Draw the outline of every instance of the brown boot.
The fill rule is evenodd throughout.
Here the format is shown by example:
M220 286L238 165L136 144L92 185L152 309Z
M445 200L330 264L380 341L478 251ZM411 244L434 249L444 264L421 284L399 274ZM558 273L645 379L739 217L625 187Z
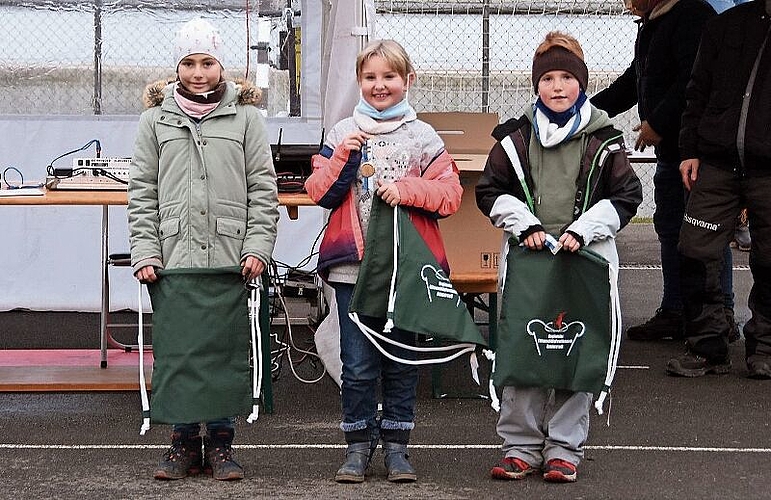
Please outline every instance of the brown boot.
M154 478L161 480L172 480L181 479L191 475L199 474L201 470L202 458L201 450L202 440L200 436L184 437L180 432L173 432L171 446L165 453L154 472Z
M211 473L214 479L223 481L234 480L239 480L244 478L243 468L233 459L232 452L232 443L234 432L231 428L227 430L218 430L213 435L204 437L204 469L207 473Z

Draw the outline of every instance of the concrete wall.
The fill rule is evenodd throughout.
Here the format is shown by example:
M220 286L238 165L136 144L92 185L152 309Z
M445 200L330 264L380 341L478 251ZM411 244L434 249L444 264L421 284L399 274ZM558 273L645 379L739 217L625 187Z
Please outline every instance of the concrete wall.
M0 114L53 115L94 115L94 67L48 67L44 66L14 67L0 67L0 85L4 91L4 97L0 102ZM173 76L173 71L168 68L104 68L101 75L101 115L138 115L143 109L141 97L147 83ZM263 102L269 116L282 116L288 108L288 71L271 68L269 72L269 88L263 90ZM230 77L242 76L245 70L237 68L227 72Z

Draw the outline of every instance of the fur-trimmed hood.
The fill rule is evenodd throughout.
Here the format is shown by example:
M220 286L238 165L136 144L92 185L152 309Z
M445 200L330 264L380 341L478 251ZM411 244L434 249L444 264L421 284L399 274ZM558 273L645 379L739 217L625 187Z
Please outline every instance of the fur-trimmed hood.
M150 108L160 106L166 96L167 88L170 90L170 85L176 81L176 77L171 77L156 81L147 85L143 93L142 99L145 108ZM235 84L237 95L237 103L241 105L258 105L262 99L262 90L247 80L240 78L236 78L229 80Z
M650 12L648 18L651 20L662 16L672 10L672 9L680 0L663 0L658 3Z

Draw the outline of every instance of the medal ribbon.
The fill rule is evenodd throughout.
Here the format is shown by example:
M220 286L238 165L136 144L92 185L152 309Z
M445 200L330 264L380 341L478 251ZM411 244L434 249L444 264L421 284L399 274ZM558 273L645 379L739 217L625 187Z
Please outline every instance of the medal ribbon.
M362 153L362 166L368 163L369 159L371 155L371 143L369 139L365 142ZM361 171L362 177L362 186L365 193L369 193L369 177L372 175L367 175L363 170Z

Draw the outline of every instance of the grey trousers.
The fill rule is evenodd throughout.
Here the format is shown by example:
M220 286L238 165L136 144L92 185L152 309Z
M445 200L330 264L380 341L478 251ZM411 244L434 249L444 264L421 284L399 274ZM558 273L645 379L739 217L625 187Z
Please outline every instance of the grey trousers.
M562 459L577 466L583 456L583 446L588 436L589 424L589 412L592 400L592 393L538 388L509 387L503 389L501 400L501 408L496 430L499 435L504 441L502 449L506 457L519 458L537 469L550 459Z

